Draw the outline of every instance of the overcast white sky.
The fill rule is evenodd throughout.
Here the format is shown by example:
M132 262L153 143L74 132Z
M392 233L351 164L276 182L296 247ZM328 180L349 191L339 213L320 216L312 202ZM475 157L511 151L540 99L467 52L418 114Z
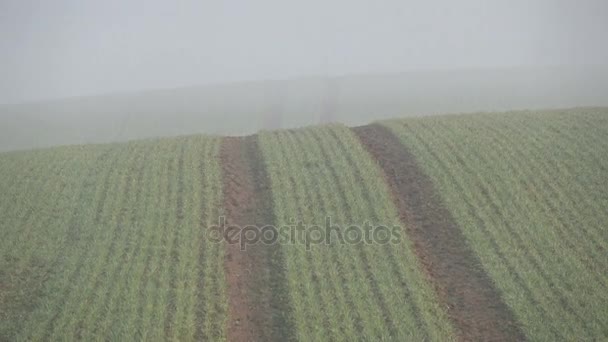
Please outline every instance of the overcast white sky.
M365 73L469 67L530 66L577 64L605 64L608 60L608 0L506 0L414 1L392 0L309 0L301 1L277 0L238 1L232 0L170 1L144 0L52 0L0 0L0 103L16 102L81 95L245 80L278 79L310 75Z

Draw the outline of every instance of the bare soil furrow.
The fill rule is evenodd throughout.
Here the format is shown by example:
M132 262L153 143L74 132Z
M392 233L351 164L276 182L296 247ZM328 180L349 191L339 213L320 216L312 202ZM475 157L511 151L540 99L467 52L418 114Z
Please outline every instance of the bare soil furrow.
M224 243L226 247L225 254L225 268L228 291L229 314L228 323L228 341L261 341L289 339L289 321L285 315L288 311L286 303L287 295L283 289L286 284L283 272L282 254L277 245L266 245L262 244L248 245L246 249L242 249L239 243ZM225 223L226 227L231 226L242 228L251 225L261 227L274 224L270 184L258 145L256 136L224 138L220 147L220 160L222 167Z

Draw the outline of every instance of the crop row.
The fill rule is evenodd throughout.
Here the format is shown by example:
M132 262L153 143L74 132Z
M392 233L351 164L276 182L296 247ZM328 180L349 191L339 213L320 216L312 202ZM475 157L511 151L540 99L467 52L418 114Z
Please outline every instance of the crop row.
M2 173L17 176L13 179L1 179L0 188L6 191L1 203L3 238L0 281L8 287L1 290L2 335L15 340L126 339L160 340L164 338L185 340L222 338L225 334L226 309L222 246L207 242L205 231L220 216L221 182L217 153L220 139L199 137L180 138L122 144L64 148L3 155Z
M329 244L313 244L307 252L305 243L285 243L281 246L284 256L295 336L300 340L319 340L329 337L336 340L377 339L420 340L425 339L442 340L451 339L452 331L444 311L439 306L432 289L423 277L418 260L413 253L411 243L402 229L399 242L384 244L375 243L341 244L336 238ZM327 126L316 128L260 134L260 141L271 182L276 222L277 226L287 226L301 220L309 230L313 224L324 227L327 217L344 234L346 228L352 225L363 226L367 220L372 226L383 225L391 227L399 224L399 218L379 169L349 129L341 126Z
M411 149L426 172L430 175L471 245L480 258L483 266L495 282L531 340L595 339L608 337L608 275L605 271L608 267L608 232L605 227L608 222L606 172L608 168L608 122L604 113L591 110L578 113L512 113L508 114L429 118L391 121L385 123Z

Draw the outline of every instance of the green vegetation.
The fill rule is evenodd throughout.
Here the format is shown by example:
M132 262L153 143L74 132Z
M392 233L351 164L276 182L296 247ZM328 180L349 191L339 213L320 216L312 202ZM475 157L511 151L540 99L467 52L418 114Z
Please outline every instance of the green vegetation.
M451 327L430 286L424 279L410 242L402 231L400 244L373 244L341 245L334 239L332 245L320 244L311 246L311 251L306 252L304 244L282 245L284 257L296 336L299 340L320 340L327 338L349 341L360 338L368 340L395 339L404 341L425 339L446 341L452 338ZM315 128L262 134L260 140L272 186L275 217L279 226L294 224L292 219L301 218L304 224L325 226L325 217L331 217L332 223L344 229L352 224L362 226L366 220L373 225L399 224L399 220L380 170L363 149L351 131L341 126L326 126Z
M227 279L224 245L208 240L208 229L225 213L222 168L219 158L221 137L189 136L118 144L75 146L0 154L0 340L225 340L234 324L229 300L233 293L256 296L256 288L236 291ZM522 112L400 119L381 122L404 144L393 143L397 152L406 146L432 181L444 206L449 210L481 264L469 266L484 269L530 340L608 340L608 109L582 109L574 111ZM386 175L353 131L340 124L260 133L253 152L263 155L251 164L257 176L267 172L273 207L257 208L285 233L301 219L309 232L326 233L326 217L333 225L331 244L283 241L276 249L282 282L266 287L275 297L268 317L285 324L286 335L302 341L353 340L445 341L458 339L462 326L446 304L444 292L435 290L437 275L422 266L420 248L406 233L408 228L433 229L432 224L398 228L398 243L340 243L338 235L354 224L364 233L367 225L402 226ZM267 194L265 184L257 184L248 196ZM256 269L273 273L277 265L264 261ZM239 197L239 179L233 178L234 197ZM238 269L235 276L250 269Z
M399 120L385 122L414 153L424 170L429 174L486 270L495 282L531 340L592 340L608 338L608 196L608 116L606 110L583 109L575 112L521 112L492 115L486 114Z
M223 270L223 252L221 245L205 242L205 228L220 215L221 177L216 157L219 138L188 137L125 144L81 146L0 155L0 229L2 233L0 267L0 337L9 340L70 340L74 339L159 340L163 338L185 340L222 338L225 334L226 306Z

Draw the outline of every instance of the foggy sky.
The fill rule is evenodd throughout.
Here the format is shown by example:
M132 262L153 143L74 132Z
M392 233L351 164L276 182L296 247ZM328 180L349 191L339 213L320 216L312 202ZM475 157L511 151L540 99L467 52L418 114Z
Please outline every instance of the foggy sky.
M362 0L309 0L303 1L269 0L246 1L222 0L205 1L109 0L98 1L76 0L33 1L29 0L0 0L0 103L8 103L93 94L246 80L279 79L310 75L333 75L417 70L480 67L606 64L608 60L608 0L521 0L501 1L479 0L444 1Z

